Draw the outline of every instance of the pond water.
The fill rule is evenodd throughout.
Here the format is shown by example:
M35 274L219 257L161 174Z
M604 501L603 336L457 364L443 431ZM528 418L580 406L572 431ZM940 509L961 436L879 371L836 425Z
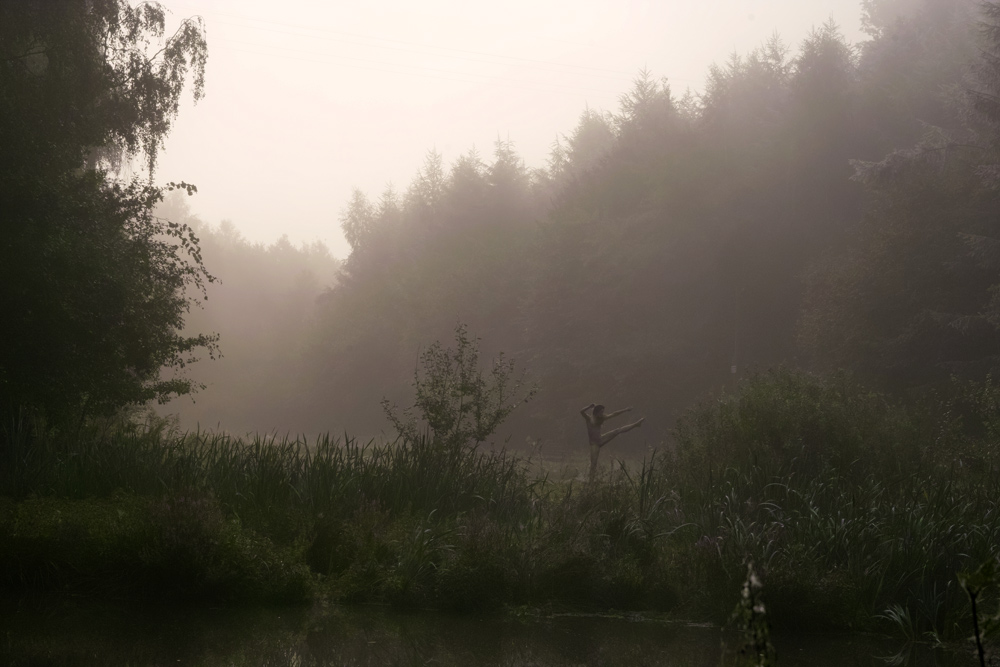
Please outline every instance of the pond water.
M568 615L512 617L447 615L430 612L400 613L377 608L275 609L160 608L81 604L63 600L56 603L9 606L0 611L0 664L11 665L330 665L369 666L381 665L490 666L625 666L716 667L733 664L738 639L732 632L712 627L634 617ZM886 666L888 659L904 648L900 641L866 636L776 636L780 667ZM916 644L903 653L901 665L955 667L978 664L967 650L935 650Z

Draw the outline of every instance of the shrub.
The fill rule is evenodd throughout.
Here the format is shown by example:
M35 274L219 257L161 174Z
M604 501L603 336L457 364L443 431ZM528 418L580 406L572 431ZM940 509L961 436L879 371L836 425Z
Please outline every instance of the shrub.
M478 340L470 337L466 325L459 324L455 331L455 348L444 348L437 341L420 355L420 367L415 371L413 385L416 396L415 405L400 412L384 398L382 404L386 415L401 437L412 442L419 441L419 431L413 410L417 410L431 432L435 443L450 447L475 445L486 441L519 404L528 402L537 390L533 387L523 390L523 377L514 378L514 362L505 360L502 354L494 360L488 374L480 370Z

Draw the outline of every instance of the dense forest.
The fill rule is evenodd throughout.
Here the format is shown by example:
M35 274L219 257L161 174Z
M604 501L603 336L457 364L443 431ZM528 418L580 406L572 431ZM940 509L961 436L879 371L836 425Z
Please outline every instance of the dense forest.
M245 401L246 411L218 413L224 428L314 432L331 430L374 435L387 429L379 401L407 403L417 357L434 340L448 341L459 322L481 339L485 358L503 352L524 367L539 393L504 427L513 447L536 441L552 451L570 450L584 437L577 410L591 402L633 406L648 418L641 435L647 446L668 442L675 420L697 401L731 388L748 373L781 365L817 371L848 369L864 381L894 392L921 394L956 378L981 380L993 373L997 358L996 191L992 178L997 132L994 33L975 3L962 0L865 2L866 42L848 45L832 23L817 28L800 44L788 46L777 35L751 53L737 54L711 68L702 93L678 95L666 82L643 70L612 112L584 108L577 126L554 141L548 166L531 170L518 156L514 140L499 138L488 155L472 149L449 165L433 150L407 188L372 194L356 191L338 221L353 251L307 315L253 318L221 344L241 349L259 327L306 318L280 337L279 355L302 370L277 393ZM255 293L255 286L226 267L208 265L235 289ZM234 378L203 393L205 406L243 384ZM245 257L261 276L270 265ZM212 377L211 364L201 364L197 372Z
M637 609L724 622L740 590L750 618L764 578L772 617L787 628L885 630L943 641L967 635L977 594L995 603L1000 536L997 444L1000 429L1000 85L1000 3L968 0L864 0L865 41L849 45L832 22L817 28L799 45L777 37L711 68L702 92L679 94L653 72L641 71L614 111L583 108L576 127L557 137L545 168L528 168L510 138L498 138L489 155L472 149L450 164L433 149L407 188L353 194L337 220L352 250L341 262L321 244L250 243L232 222L203 222L187 206L195 184L156 181L157 158L187 91L202 96L208 46L204 23L188 18L170 35L159 3L91 2L0 4L0 424L0 543L0 593L68 592L113 598L227 602L373 602L461 611L508 608ZM585 437L601 440L600 402L646 419L612 448L622 460L584 477ZM540 450L570 461L559 469L534 455ZM163 415L179 413L179 431Z
M188 343L217 344L222 357L178 365L148 397L194 392L159 409L189 428L292 433L349 432L363 437L392 433L380 402L408 404L418 355L435 341L449 341L460 323L481 340L484 359L503 353L518 363L539 391L497 434L511 446L540 445L551 452L572 452L584 438L578 410L591 402L632 407L648 418L640 437L621 442L634 453L669 442L675 421L698 401L731 389L749 373L780 365L820 372L846 368L868 383L902 395L924 394L958 379L982 380L993 372L997 356L995 185L992 176L997 140L992 32L976 2L963 0L887 0L862 3L865 42L849 45L833 23L816 28L801 44L789 46L776 35L751 53L734 55L711 68L702 92L678 94L654 73L642 71L613 112L584 108L576 127L555 137L547 166L530 169L517 154L514 140L500 137L487 155L473 148L449 165L432 149L408 187L370 194L356 190L337 220L352 250L341 264L318 243L295 247L284 238L270 246L248 243L227 223L215 227L192 214L178 191L148 214L197 235L207 280L189 285L210 300L183 313ZM22 349L27 336L8 345L12 359L34 358L34 378L67 364L52 354ZM150 136L115 138L117 155L155 155L156 139ZM35 251L21 253L11 244L10 285ZM27 312L12 301L6 312Z
M270 245L248 242L229 220L213 227L191 213L186 195L175 192L156 208L158 216L189 226L198 235L202 258L218 280L206 287L207 301L189 312L185 324L191 331L209 331L219 335L221 356L194 365L190 372L201 385L192 395L158 407L161 414L182 416L184 428L267 432L276 429L298 431L295 425L301 421L304 334L315 317L316 302L337 279L341 264L320 241L295 247L285 236Z

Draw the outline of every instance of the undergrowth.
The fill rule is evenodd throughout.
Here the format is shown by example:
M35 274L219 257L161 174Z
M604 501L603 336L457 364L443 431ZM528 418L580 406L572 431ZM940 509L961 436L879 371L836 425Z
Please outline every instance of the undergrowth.
M942 639L968 634L968 598L954 575L1000 556L1000 498L990 390L981 388L933 408L909 409L840 378L823 379L781 371L749 379L738 392L692 410L678 425L675 446L635 464L618 463L593 484L538 474L538 466L512 453L418 436L386 443L321 438L315 441L173 433L161 427L91 430L71 439L29 428L5 432L0 490L0 586L12 591L67 590L97 595L234 600L376 602L467 611L522 605L583 609L654 609L691 617L725 620L751 561L768 588L768 617L776 627L887 630Z

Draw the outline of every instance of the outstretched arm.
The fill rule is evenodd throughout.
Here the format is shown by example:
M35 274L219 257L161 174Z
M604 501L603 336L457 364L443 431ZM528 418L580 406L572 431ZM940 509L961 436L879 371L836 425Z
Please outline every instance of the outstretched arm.
M618 415L623 414L632 410L632 406L626 408L609 413L605 414L605 419L609 419Z
M600 443L600 447L602 447L619 435L640 426L644 420L644 417L635 422L618 428L617 428L602 435Z

